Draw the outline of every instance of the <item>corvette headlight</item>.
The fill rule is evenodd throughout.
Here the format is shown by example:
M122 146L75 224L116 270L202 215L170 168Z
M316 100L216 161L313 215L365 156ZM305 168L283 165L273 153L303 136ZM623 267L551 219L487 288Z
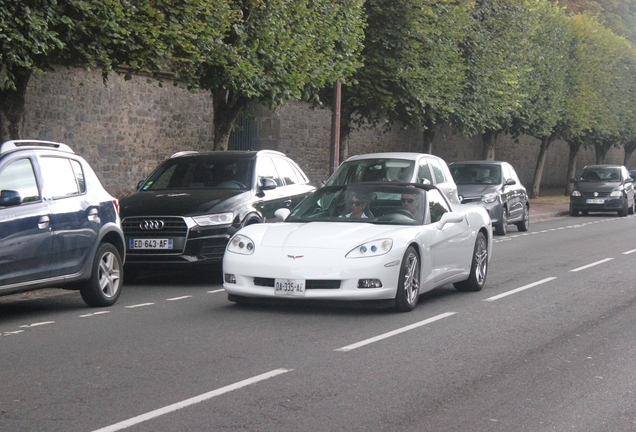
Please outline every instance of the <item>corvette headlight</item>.
M359 258L379 256L388 253L391 249L393 243L391 239L380 239L362 244L353 249L346 254L346 258Z
M253 241L248 237L243 235L237 234L229 242L227 247L227 251L239 254L250 255L254 253L255 246Z
M230 213L224 213L214 214L199 216L195 216L192 218L198 226L203 226L220 225L231 224L233 220L233 213L229 212Z
M576 197L580 197L581 195L580 191L576 190L573 190L571 194L571 196Z
M495 193L488 193L484 195L483 195L481 199L484 203L491 203L496 201L497 199L497 194Z

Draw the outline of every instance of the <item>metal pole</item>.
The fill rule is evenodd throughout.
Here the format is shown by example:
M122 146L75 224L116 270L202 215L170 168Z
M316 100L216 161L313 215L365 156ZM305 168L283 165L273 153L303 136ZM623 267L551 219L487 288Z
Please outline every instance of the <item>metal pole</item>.
M332 114L331 137L330 166L330 175L336 170L339 164L340 142L340 121L341 99L341 82L339 78L334 84L333 110Z

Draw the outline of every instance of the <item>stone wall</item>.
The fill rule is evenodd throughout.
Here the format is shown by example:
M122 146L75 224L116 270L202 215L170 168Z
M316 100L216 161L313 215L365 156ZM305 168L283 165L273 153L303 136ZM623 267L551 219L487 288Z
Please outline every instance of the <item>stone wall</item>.
M174 152L182 150L201 150L212 147L212 104L208 93L192 93L166 82L161 86L154 80L138 76L127 82L120 75L112 75L105 87L99 73L75 69L65 69L32 78L28 87L23 137L65 142L89 161L110 193L121 198L133 190L138 181L146 177L162 161ZM292 102L274 112L260 108L259 133L260 148L282 151L298 162L313 181L325 180L329 174L331 111L313 108L304 103ZM395 128L388 134L378 129L365 128L352 132L350 139L350 155L384 151L422 151L422 137L418 131ZM495 158L508 161L516 168L523 183L530 188L539 149L539 140L523 136L518 143L506 136L499 136ZM458 160L479 159L482 153L480 137L465 139L446 130L436 133L432 152L450 162ZM542 180L542 187L560 187L566 184L568 146L562 142L554 142L549 152ZM594 150L585 150L579 156L579 169L586 164L594 163ZM608 155L607 163L623 163L622 149L612 149Z

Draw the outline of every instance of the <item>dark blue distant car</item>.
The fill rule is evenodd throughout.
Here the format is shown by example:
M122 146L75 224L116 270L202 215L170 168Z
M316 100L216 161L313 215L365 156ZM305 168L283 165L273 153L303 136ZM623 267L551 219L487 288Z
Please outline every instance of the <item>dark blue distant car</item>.
M79 290L84 301L90 306L108 306L114 304L120 295L123 284L123 265L125 258L124 239L118 212L118 200L107 192L87 162L64 144L44 141L16 140L0 144L0 296L43 288L65 288Z

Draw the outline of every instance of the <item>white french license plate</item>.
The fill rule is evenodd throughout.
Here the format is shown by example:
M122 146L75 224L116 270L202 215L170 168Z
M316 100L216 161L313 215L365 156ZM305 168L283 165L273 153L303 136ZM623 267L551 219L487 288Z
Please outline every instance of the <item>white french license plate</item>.
M169 238L170 239L129 239L129 249L173 249L173 239Z
M305 280L299 279L275 279L275 295L288 296L305 296Z
M604 204L605 202L605 200L603 199L586 199L586 203L589 204Z

